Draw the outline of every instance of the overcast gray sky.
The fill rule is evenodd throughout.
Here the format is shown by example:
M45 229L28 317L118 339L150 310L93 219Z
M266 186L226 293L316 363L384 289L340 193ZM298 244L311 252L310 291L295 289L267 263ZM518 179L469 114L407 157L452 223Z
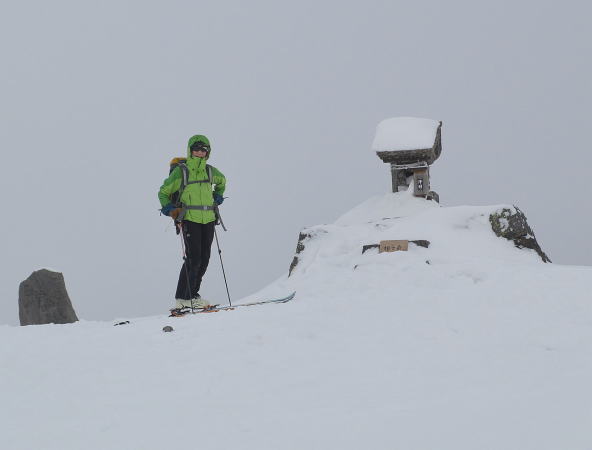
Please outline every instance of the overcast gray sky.
M2 187L4 198L0 235L2 250L0 324L18 324L18 284L34 270L46 266L63 272L75 308L82 319L107 320L164 313L171 305L181 259L180 243L168 219L159 216L156 193L166 175L170 158L184 154L188 136L199 132L210 136L213 148L211 162L229 178L223 215L230 232L220 235L231 292L236 299L260 289L287 271L299 232L304 226L330 222L368 197L390 191L389 169L370 150L375 127L382 118L414 115L443 121L443 155L432 168L432 184L445 206L514 203L524 210L543 248L556 263L590 265L592 258L589 168L591 164L589 122L592 97L592 33L588 25L592 8L585 1L377 1L219 2L59 1L3 2L0 8ZM215 251L201 291L207 298L224 300L226 295Z

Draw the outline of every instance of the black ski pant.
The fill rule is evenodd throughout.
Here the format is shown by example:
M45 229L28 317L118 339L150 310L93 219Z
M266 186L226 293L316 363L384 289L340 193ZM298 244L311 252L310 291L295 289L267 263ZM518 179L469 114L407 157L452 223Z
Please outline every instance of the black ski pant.
M215 222L211 222L206 224L202 224L189 221L182 221L182 235L185 245L185 261L180 272L175 298L188 300L194 298L198 295L203 277L207 269L211 252L211 247L214 235L215 226Z

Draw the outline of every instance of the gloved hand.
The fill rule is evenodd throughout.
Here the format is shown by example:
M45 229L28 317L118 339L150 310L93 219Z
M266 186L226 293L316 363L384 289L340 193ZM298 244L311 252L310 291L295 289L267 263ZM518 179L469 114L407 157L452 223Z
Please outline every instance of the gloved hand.
M171 203L169 204L168 204L161 209L161 213L167 216L169 216L171 212L171 211L175 209L175 205Z
M222 195L215 193L213 193L214 202L218 205L222 204L224 200L224 198Z
M172 210L169 215L170 215L171 218L176 221L181 213L182 209L183 208L176 208Z

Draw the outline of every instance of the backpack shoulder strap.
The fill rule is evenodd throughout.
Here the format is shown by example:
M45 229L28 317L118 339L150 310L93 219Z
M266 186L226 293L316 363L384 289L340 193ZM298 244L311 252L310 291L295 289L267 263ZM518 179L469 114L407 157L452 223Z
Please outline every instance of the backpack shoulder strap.
M175 160L171 161L169 175L177 168L179 168L181 172L181 185L179 189L179 196L188 184L189 172L188 168L185 163L185 160L180 160L180 158L175 158Z
M180 194L181 194L187 185L188 183L189 175L189 171L187 166L183 161L182 163L178 163L178 167L179 167L182 173L182 180L181 185L179 190Z
M212 166L208 164L206 164L206 169L208 177L208 181L211 185L213 183L212 172Z

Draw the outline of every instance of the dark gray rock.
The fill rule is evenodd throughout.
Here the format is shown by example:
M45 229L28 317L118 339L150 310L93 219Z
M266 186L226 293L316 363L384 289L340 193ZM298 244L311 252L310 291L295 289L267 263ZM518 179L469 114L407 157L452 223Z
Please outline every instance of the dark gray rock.
M304 250L305 246L304 241L307 239L311 239L312 235L306 232L301 232L299 235L295 256L294 256L289 269L289 276L292 274L293 270L297 267L299 260L299 259L298 255Z
M429 191L427 195L426 196L426 200L432 200L438 203L440 203L440 199L439 194L434 191Z
M66 289L63 274L43 269L35 272L26 280L21 283L19 287L19 317L21 325L36 325L53 323L60 324L72 323L78 321L77 315L74 310Z
M543 261L546 263L551 261L541 248L536 239L533 231L528 224L525 214L517 207L514 205L513 210L509 208L504 208L495 212L490 215L489 219L492 229L497 236L513 241L516 248L528 248L536 251Z
M429 248L430 244L430 241L426 240L411 240L413 241L409 241L409 242L421 247L425 248Z
M295 254L289 268L289 277L293 272L299 262L299 255L304 251L306 243L310 240L320 235L327 233L325 230L318 228L314 229L304 229L299 235L298 241Z
M172 326L166 326L162 328L163 332L173 332L174 330Z
M371 249L379 249L380 245L378 244L370 244L366 245L363 245L362 250L362 254L363 254L367 251Z

